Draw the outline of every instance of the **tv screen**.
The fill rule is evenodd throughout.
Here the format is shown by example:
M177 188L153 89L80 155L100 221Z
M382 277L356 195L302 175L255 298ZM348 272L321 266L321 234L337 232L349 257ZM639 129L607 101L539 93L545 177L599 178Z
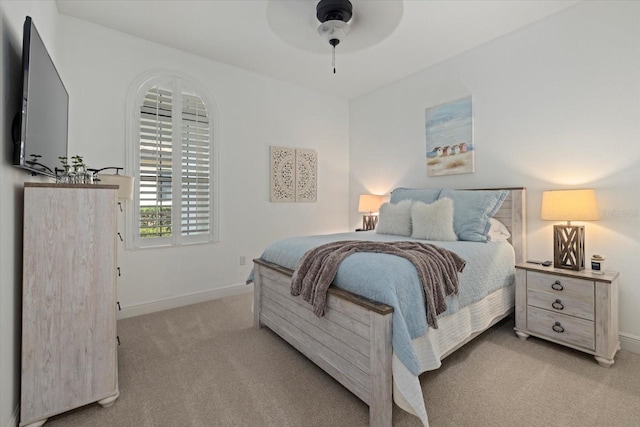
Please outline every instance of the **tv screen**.
M67 156L68 120L68 111L69 99L67 91L31 18L27 16L24 26L22 69L22 90L21 109L14 124L14 164L31 172L55 177L55 169L62 167L58 157Z

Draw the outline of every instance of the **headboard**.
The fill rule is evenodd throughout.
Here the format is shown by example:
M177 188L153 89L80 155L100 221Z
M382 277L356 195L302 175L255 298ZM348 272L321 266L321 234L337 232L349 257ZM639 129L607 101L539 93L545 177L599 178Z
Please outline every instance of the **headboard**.
M505 225L511 234L510 242L514 248L516 263L524 262L526 258L526 188L522 187L516 188L503 188L510 192L494 217ZM496 190L500 188L494 188L490 190Z

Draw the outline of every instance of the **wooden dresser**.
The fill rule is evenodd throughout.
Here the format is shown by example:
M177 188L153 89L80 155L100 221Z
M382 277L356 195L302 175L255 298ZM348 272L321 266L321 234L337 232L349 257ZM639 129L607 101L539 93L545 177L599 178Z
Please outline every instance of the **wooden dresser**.
M600 365L610 367L614 362L614 357L620 346L618 332L618 272L607 271L603 274L595 274L591 270L575 271L524 263L516 265L516 334L524 340L531 335L588 353L593 355Z
M116 238L117 234L116 203L117 186L25 183L24 192L22 344L21 393L21 426L38 426L44 424L49 417L71 409L97 401L104 406L110 406L118 396L116 330Z

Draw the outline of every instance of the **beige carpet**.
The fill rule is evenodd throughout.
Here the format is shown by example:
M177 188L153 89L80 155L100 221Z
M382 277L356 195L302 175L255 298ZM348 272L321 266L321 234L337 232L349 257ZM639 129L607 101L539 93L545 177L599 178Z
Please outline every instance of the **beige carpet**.
M368 426L368 407L268 329L255 330L252 326L251 295L247 294L119 321L118 326L122 344L119 348L120 396L113 407L106 409L94 404L54 417L44 426L293 426ZM508 319L485 333L446 359L440 369L421 376L431 426L640 426L640 355L620 351L611 370L600 367L591 356L532 338L522 342L512 331L513 319ZM394 406L394 426L420 426L417 419Z

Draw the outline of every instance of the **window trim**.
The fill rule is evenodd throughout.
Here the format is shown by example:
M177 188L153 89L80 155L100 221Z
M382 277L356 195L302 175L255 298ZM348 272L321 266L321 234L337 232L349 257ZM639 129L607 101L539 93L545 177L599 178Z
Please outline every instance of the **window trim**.
M204 86L191 78L180 73L160 70L145 73L138 77L131 85L127 94L126 117L126 172L135 177L136 181L134 188L134 199L128 202L127 217L125 223L125 242L126 248L131 250L153 248L165 248L186 245L215 243L219 241L219 206L218 199L219 188L218 112L213 99ZM139 216L139 169L140 105L145 95L153 85L169 83L172 87L173 93L180 96L172 96L172 103L174 107L182 102L181 96L183 86L187 91L192 90L201 98L207 110L210 123L210 141L211 145L210 200L211 205L210 218L210 231L205 235L183 235L180 231L180 222L175 222L174 218L179 218L181 213L172 211L172 225L178 227L178 233L174 232L171 237L140 238L138 226ZM180 129L182 120L172 120L172 143L181 144L182 132L176 133L176 129ZM172 184L172 194L179 194L182 200L181 181L182 177L173 175ZM179 156L181 151L175 150L172 155Z

